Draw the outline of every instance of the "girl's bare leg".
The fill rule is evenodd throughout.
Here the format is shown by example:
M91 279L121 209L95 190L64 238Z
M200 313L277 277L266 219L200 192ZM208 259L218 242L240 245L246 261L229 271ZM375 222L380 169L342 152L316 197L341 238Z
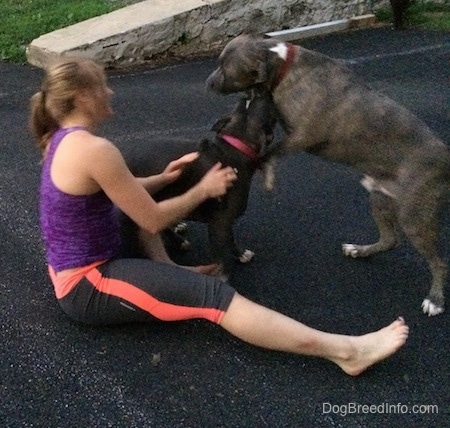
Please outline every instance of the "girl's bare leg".
M200 273L213 276L218 276L222 274L221 266L217 264L202 265L196 266L185 266L176 264L168 255L160 234L152 234L141 229L139 231L138 238L141 246L145 254L149 259L177 266Z
M408 336L409 330L403 319L400 318L381 330L361 336L348 336L323 332L309 327L284 315L255 303L243 297L236 293L229 307L220 324L225 329L237 337L254 345L269 349L325 358L335 363L348 374L354 376L358 375L369 367L393 354L405 343Z

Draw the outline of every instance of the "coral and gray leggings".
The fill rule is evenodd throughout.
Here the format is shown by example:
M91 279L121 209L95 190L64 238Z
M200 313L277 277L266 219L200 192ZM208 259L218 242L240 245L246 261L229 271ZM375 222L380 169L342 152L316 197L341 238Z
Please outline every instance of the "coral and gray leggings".
M202 318L219 324L234 295L235 291L232 287L217 278L200 274L175 266L146 259L128 258L119 258L96 263L80 268L69 274L57 275L49 265L49 271L58 301L64 312L76 321L94 325L112 325L130 322L173 321Z

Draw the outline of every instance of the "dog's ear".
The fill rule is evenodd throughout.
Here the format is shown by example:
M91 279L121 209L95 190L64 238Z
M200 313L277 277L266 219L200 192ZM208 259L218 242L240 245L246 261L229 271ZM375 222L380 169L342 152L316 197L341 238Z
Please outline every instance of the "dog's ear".
M247 142L254 148L258 151L259 156L263 156L266 151L266 147L269 145L268 136L264 129L261 125L260 121L253 118L248 118L247 123L247 127L245 133L247 136Z
M260 147L258 154L261 158L265 155L267 151L267 147L270 145L269 136L265 133L262 131L260 131L258 136L259 144L259 149Z
M266 61L257 60L257 65L255 69L257 70L257 76L255 80L255 84L259 85L260 84L266 84L269 78L269 75L267 71L267 65Z
M239 101L231 113L231 114L220 119L212 126L211 131L218 133L222 131L225 127L229 126L231 122L233 122L232 127L235 123L242 127L246 117L247 103L247 97L241 97Z
M254 65L253 67L255 75L254 79L254 83L257 84L262 85L268 89L273 78L274 70L274 61L270 60L271 54L270 48L273 47L273 40L263 39L254 39L253 44L253 51L252 60Z
M231 116L227 116L217 120L212 126L210 130L214 132L219 133L231 120Z

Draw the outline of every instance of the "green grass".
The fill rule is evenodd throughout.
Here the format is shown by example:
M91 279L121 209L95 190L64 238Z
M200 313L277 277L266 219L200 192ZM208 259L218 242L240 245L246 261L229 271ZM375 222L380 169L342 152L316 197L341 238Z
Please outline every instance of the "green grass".
M411 27L443 31L450 31L450 5L441 3L425 3L419 0L413 0L409 9L406 15L405 24L406 28L411 28ZM376 14L378 20L384 22L393 22L393 18L391 8L379 10Z
M0 0L1 25L0 30L0 60L21 63L26 62L25 51L27 45L33 40L41 35L55 30L111 11L122 7L127 1L115 0L11 0Z

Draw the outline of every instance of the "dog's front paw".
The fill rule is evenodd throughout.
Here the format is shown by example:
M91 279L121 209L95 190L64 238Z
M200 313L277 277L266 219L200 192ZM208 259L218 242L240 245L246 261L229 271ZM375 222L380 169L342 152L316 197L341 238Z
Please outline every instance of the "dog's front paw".
M246 249L239 257L239 262L245 264L251 262L255 254L255 253L250 250Z
M186 234L188 230L188 226L186 222L181 222L177 223L173 230L174 230L175 233L180 234Z
M352 244L342 244L342 249L343 253L345 256L349 256L355 258L360 257L360 255L359 246Z
M423 312L429 316L433 316L438 315L444 312L444 308L443 305L439 305L434 303L428 298L427 298L423 300L422 306Z

